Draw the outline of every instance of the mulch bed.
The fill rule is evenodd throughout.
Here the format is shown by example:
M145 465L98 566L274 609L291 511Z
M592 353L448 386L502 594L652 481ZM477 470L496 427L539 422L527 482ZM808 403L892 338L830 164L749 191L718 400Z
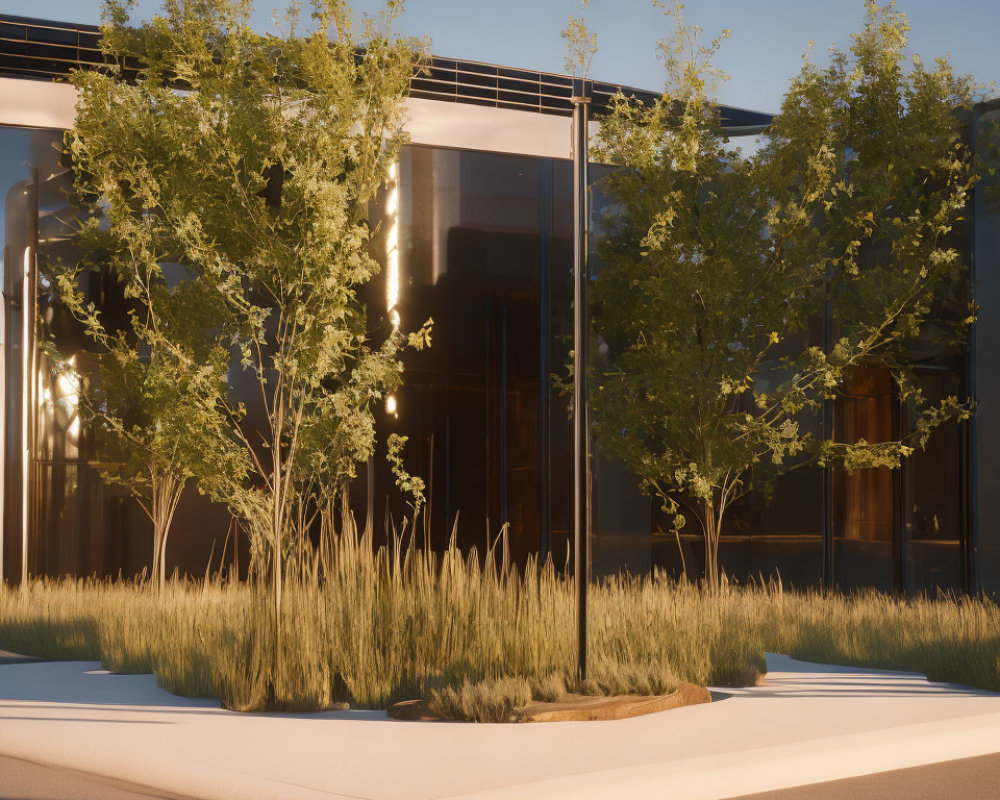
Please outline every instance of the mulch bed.
M598 721L607 720L618 720L672 709L688 705L711 702L711 695L706 688L690 684L682 684L676 691L668 695L643 696L639 695L629 695L602 697L568 694L559 702L544 702L536 701L514 712L514 722ZM409 721L443 721L430 713L428 700L412 700L394 704L388 708L387 713L390 719Z

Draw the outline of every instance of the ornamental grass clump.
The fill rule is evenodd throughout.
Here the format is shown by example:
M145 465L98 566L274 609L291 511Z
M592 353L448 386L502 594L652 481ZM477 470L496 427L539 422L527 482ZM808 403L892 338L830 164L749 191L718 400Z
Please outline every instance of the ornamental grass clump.
M516 720L516 711L528 705L532 699L531 687L526 679L508 677L471 682L467 677L457 686L450 686L437 690L432 690L428 710L431 715L444 719L483 722L511 722Z
M969 597L917 598L891 598L874 591L863 591L848 595L810 593L799 595L773 589L766 593L767 602L777 607L777 613L761 627L767 649L809 661L919 672L931 680L964 684L980 688L1000 691L1000 608L993 600Z
M660 575L602 580L593 587L590 608L590 671L586 682L576 680L576 626L573 580L546 563L514 569L495 551L462 554L454 547L436 554L394 545L375 548L369 534L336 539L326 580L321 584L288 575L283 589L281 646L275 648L272 599L252 585L219 581L169 581L160 594L143 585L85 580L38 580L21 588L0 590L0 648L55 659L98 660L115 672L153 672L160 686L179 695L216 697L229 709L311 711L342 707L381 709L399 700L427 698L441 717L489 721L505 719L532 700L555 702L570 694L668 694L684 682L716 686L753 685L765 668L764 652L783 653L802 660L921 672L930 678L1000 691L1000 609L990 600L974 598L893 598L870 591L848 595L789 591L780 584L741 586L725 582L715 591Z
M527 680L536 699L556 698L568 692L594 694L669 693L681 682L709 683L716 664L749 652L745 641L727 650L720 648L726 626L748 630L741 608L711 613L711 600L692 587L678 586L661 577L614 580L595 587L592 623L592 671L583 685L575 677L575 614L573 582L547 562L514 569L503 557L504 548L462 554L454 545L437 554L402 546L374 547L370 533L359 536L352 530L334 540L325 580L319 584L289 572L284 583L280 645L275 641L274 606L254 584L172 581L158 594L141 585L86 581L39 581L3 594L0 603L0 647L52 657L98 660L115 672L153 672L161 686L180 695L217 697L229 708L241 710L321 710L345 703L364 708L384 708L392 703L483 682L498 687L508 679ZM745 661L755 663L763 657L757 649Z
M0 648L37 657L64 660L98 660L100 656L98 624L104 610L107 592L94 582L56 581L32 581L14 591L0 582Z

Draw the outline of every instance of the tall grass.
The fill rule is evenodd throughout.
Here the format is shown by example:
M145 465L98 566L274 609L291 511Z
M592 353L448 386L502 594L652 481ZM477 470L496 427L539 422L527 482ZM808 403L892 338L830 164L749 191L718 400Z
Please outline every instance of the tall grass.
M584 686L575 680L574 582L546 564L511 570L492 551L484 558L452 548L441 554L373 546L368 538L342 537L322 581L288 579L283 600L280 650L275 647L273 609L251 585L215 582L171 582L160 596L138 585L90 581L36 581L16 590L0 590L0 648L52 658L98 660L115 672L154 672L160 685L177 694L218 697L231 709L323 709L344 701L362 708L382 708L398 700L431 696L439 706L484 720L509 716L510 698L553 699L564 691L613 694L669 692L683 681L704 685L746 685L755 682L766 649L810 660L914 670L933 678L1000 690L1000 611L986 600L893 599L873 593L846 596L788 592L779 585L743 588L729 585L713 593L661 576L613 579L593 586L590 604L590 678Z

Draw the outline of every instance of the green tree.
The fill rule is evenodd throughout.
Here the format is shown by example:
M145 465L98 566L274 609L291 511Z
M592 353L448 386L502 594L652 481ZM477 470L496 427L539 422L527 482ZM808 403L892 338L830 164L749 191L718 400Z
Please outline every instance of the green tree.
M747 157L727 141L709 94L720 74L711 62L722 38L700 45L698 29L681 25L679 3L666 10L677 17L677 38L660 44L668 76L664 94L648 108L620 96L600 129L597 156L620 167L605 182L614 206L600 250L605 266L595 286L594 322L608 354L595 357L594 419L601 446L622 459L683 526L682 504L700 523L706 547L706 581L718 582L718 546L724 515L735 500L787 469L810 463L835 463L848 469L876 466L895 467L943 421L967 416L968 406L955 396L931 404L908 376L907 344L929 331L928 321L939 316L942 293L960 279L963 261L948 239L962 213L973 175L955 112L972 103L973 87L940 60L932 70L916 59L904 65L907 26L904 15L869 1L866 22L848 54L835 52L826 70L807 62L788 92L760 153ZM857 370L874 366L888 368L917 421L904 439L880 443L819 441L807 424ZM837 328L829 348L805 344L808 321L820 318L829 296ZM967 303L958 316L968 322Z
M246 470L237 462L221 463L212 457L224 454L216 444L224 433L216 416L198 411L198 405L209 408L226 392L226 384L218 379L220 362L226 360L226 353L213 339L199 334L201 327L185 327L171 352L158 346L153 319L141 305L131 311L125 329L108 331L92 305L87 304L78 277L95 253L107 254L96 242L108 240L98 228L90 227L85 249L90 252L79 265L54 272L62 301L85 322L85 331L99 346L96 380L85 385L81 411L95 419L99 457L98 468L106 482L121 485L134 497L152 524L152 560L150 577L160 592L166 581L166 555L169 533L181 494L192 477L208 482L219 468L243 475ZM183 302L184 291L172 300ZM182 359L175 356L178 349L185 354ZM155 324L164 325L168 320L161 318ZM190 313L181 315L190 322Z
M401 381L400 349L428 344L429 328L405 335L395 316L382 343L371 342L361 290L379 268L370 250L369 204L385 181L404 139L402 102L422 54L414 41L392 37L389 29L402 4L390 1L379 18L364 17L357 34L350 9L343 0L316 0L307 30L299 33L299 8L293 5L281 34L258 35L250 27L251 2L232 0L166 0L162 14L134 29L129 23L130 2L106 1L101 43L110 68L74 74L79 96L75 129L67 136L81 192L94 197L93 231L99 229L116 275L150 320L143 328L144 349L200 381L183 406L200 427L224 432L204 440L218 469L200 479L201 488L228 505L249 532L255 575L269 580L278 626L285 558L304 537L302 503L322 504L375 449L373 406ZM199 353L185 344L184 313L209 346ZM183 264L183 279L173 285L163 267Z

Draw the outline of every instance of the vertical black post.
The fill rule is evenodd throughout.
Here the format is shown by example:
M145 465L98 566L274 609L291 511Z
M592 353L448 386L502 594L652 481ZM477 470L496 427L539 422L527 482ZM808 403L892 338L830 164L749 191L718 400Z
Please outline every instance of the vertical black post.
M507 340L508 336L507 303L504 299L501 304L500 380L500 393L499 402L500 424L500 525L509 524L509 462L508 439L508 363Z
M962 533L963 573L963 589L968 594L978 594L981 590L978 559L980 534L978 497L979 489L977 415L973 413L969 420L960 424L962 451L962 470L964 479L962 483L963 519ZM966 217L968 221L969 284L970 302L976 307L977 266L976 257L976 214L979 197L978 185L973 185L969 199ZM971 326L968 348L962 382L963 386L962 397L975 402L978 394L977 382L978 334L979 323L975 319ZM982 106L977 106L974 110L967 129L967 143L974 157L978 155L978 131Z
M539 557L542 562L549 556L551 547L551 527L550 436L549 427L550 405L550 350L551 328L550 273L550 239L553 185L553 165L551 159L543 159L540 165L539 177L539 383L537 432L538 436L537 462L538 466L538 507Z
M589 219L587 191L588 139L587 131L589 98L585 81L578 80L574 82L573 105L574 215L574 432L574 535L578 622L578 670L581 681L587 676L587 598L590 575L591 496L590 489L590 440L587 377L588 336L587 261Z
M905 458L894 474L893 488L895 497L893 520L893 557L894 561L893 590L896 595L904 595L909 589L909 578L907 565L908 545L907 539L908 475L907 462ZM901 398L896 402L895 439L900 440L909 433L908 412L905 402Z
M8 474L7 461L7 427L8 405L7 401L8 385L8 350L10 339L8 324L10 316L10 300L0 274L0 340L0 401L0 589L6 581L6 575L4 559L5 549L7 479ZM4 243L0 242L0 248Z
M822 500L823 569L822 579L824 588L828 590L834 587L834 559L832 507L832 469L828 462L823 468ZM823 352L828 355L831 349L832 324L831 282L828 276L826 281L823 326ZM834 400L824 399L822 407L822 427L824 439L830 440L833 435L833 422Z
M484 446L486 457L485 501L486 517L486 543L488 544L492 533L490 521L496 519L492 514L492 504L493 496L492 487L494 471L492 442L495 434L495 423L492 390L493 386L492 375L493 366L492 359L492 319L493 309L490 295L487 294L485 305L485 362L484 366L485 384L485 403Z
M450 414L445 418L445 529L449 536L449 544L450 542L450 535L453 528L451 496L451 435Z

